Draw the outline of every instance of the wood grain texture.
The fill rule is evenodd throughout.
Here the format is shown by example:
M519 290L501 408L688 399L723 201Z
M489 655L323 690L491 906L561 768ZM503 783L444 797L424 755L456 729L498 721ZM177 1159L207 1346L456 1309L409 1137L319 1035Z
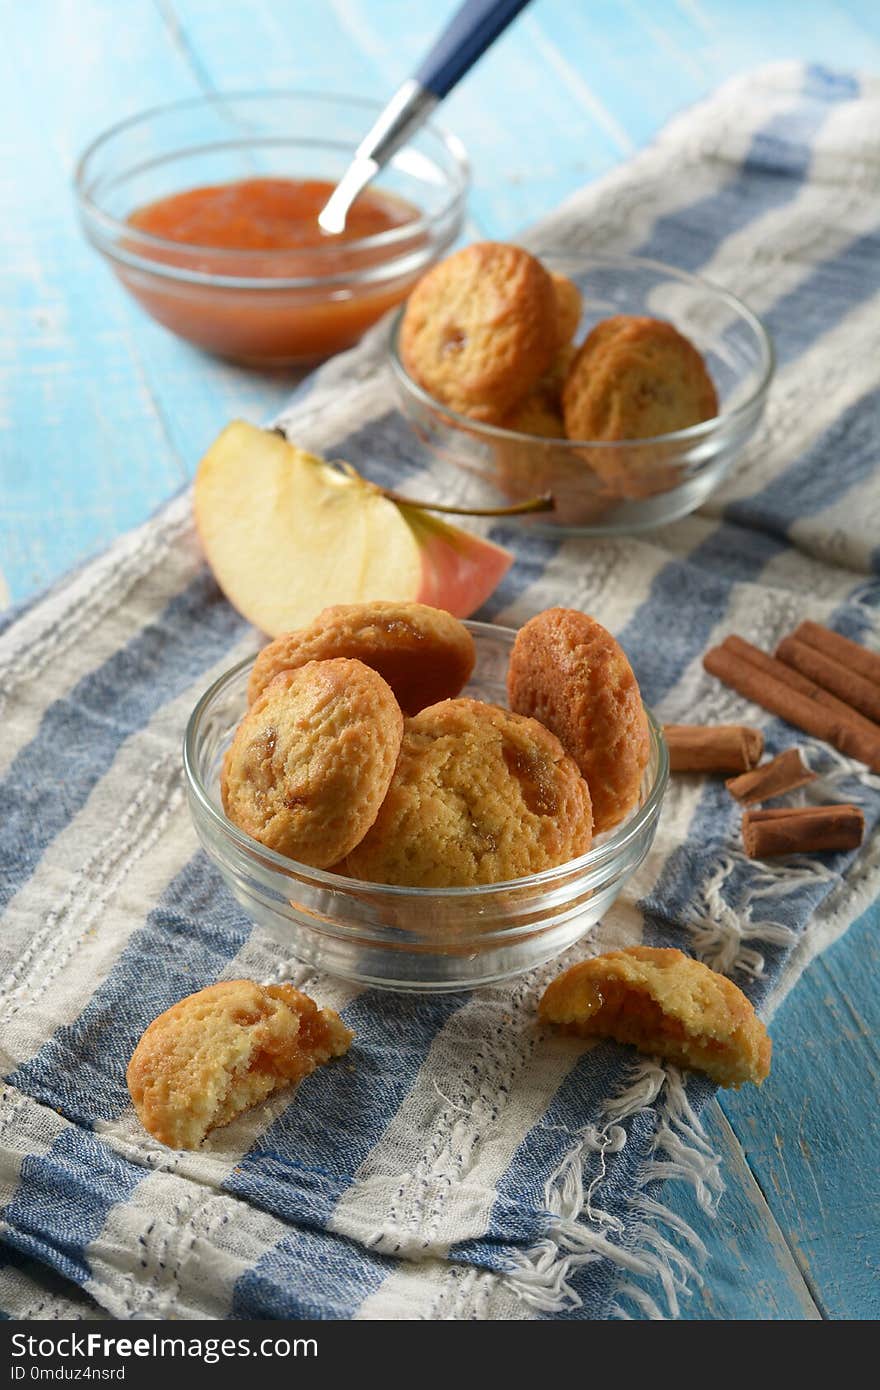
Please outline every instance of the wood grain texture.
M209 359L176 341L137 310L79 235L69 184L78 153L95 134L118 119L154 104L219 88L301 87L382 97L410 72L458 0L258 0L220 5L209 0L31 0L4 8L0 69L0 567L13 599L25 598L146 515L188 477L209 439L234 414L258 421L274 412L292 388L292 374L247 372ZM806 974L774 1023L775 1067L763 1091L724 1096L708 1117L709 1132L725 1157L726 1195L716 1222L698 1212L686 1192L669 1185L664 1200L693 1223L710 1251L705 1288L685 1307L685 1318L877 1317L880 1238L878 1232L877 1003L866 998L878 967L876 908ZM617 0L537 0L445 103L441 120L465 140L475 165L470 234L507 237L650 139L665 120L737 70L776 59L803 57L846 68L880 68L880 7L869 0Z
M763 1320L816 1320L823 1317L792 1251L787 1236L778 1223L748 1163L742 1147L720 1104L715 1100L703 1120L707 1136L722 1159L726 1190L714 1220L707 1220L690 1195L668 1184L663 1196L664 1203L696 1229L708 1247L708 1257L701 1269L702 1284L682 1306L682 1320L716 1320L722 1318L759 1318Z
M795 1260L824 1317L874 1319L880 1316L880 1124L878 1113L880 1085L880 901L853 924L846 936L815 961L782 1006L773 1026L774 1060L770 1077L760 1092L747 1090L722 1096L722 1107L743 1148L749 1166L786 1237Z

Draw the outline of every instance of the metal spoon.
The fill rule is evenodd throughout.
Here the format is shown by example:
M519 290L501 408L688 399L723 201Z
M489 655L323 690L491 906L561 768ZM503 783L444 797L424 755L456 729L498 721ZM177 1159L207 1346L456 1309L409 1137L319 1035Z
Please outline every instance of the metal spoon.
M324 233L338 234L344 231L349 210L357 197L398 149L426 119L428 115L470 69L530 0L465 0L412 78L401 85L357 148L353 159L319 215L318 222Z

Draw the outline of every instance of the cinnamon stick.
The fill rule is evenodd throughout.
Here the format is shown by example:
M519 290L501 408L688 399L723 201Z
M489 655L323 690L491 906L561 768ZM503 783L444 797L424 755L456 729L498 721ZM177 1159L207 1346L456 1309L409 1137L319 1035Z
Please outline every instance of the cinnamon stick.
M792 636L807 645L848 666L848 668L876 684L880 685L880 653L872 651L830 629L810 620L800 623Z
M763 736L760 730L748 726L729 724L710 726L668 724L663 727L669 753L670 770L674 772L742 772L754 767L763 752Z
M869 740L880 738L880 725L868 719L825 688L736 635L730 635L722 645L800 694L804 695L836 714L854 728L860 729Z
M745 804L755 804L777 797L804 786L816 778L816 774L810 771L804 763L800 749L792 747L766 763L726 781L726 788L736 799Z
M743 814L742 829L745 851L750 858L764 858L787 854L857 849L861 845L864 833L864 816L862 810L854 805L833 804L803 808L785 808L748 811Z
M747 698L806 732L830 743L844 754L863 762L873 770L880 772L880 726L876 725L813 682L739 637L729 636L721 645L708 651L703 659L705 669Z
M809 646L793 636L788 636L778 644L775 654L777 658L817 683L875 722L880 719L880 686L844 665L839 661L816 648Z

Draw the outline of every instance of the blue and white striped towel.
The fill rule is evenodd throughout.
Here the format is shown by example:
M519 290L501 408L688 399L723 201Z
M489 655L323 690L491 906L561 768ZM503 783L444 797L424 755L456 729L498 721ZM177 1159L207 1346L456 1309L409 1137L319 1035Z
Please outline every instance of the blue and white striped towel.
M703 1204L715 1202L723 1183L698 1115L712 1088L622 1049L535 1034L534 1001L555 966L476 993L414 999L369 992L298 966L284 941L249 922L196 845L181 789L180 734L197 696L216 675L255 647L255 635L221 598L199 557L184 496L64 584L13 617L0 635L2 934L0 1173L4 1250L0 1300L12 1316L502 1318L673 1315L691 1265L687 1226L664 1222L662 1178L688 1178ZM709 644L734 629L765 647L807 614L878 646L880 367L880 84L787 64L738 79L671 125L652 148L569 203L535 232L532 244L630 250L700 272L740 293L766 319L780 356L766 429L704 512L642 539L554 540L497 529L519 561L488 606L488 615L513 625L559 601L598 614L630 652L646 698L665 720L754 719L756 712L704 674L699 658ZM767 1015L810 959L880 896L880 836L852 855L752 865L739 852L738 809L717 783L681 778L671 788L654 850L602 926L563 962L634 940L682 946L734 976ZM173 1153L154 1142L134 1120L124 1083L125 1062L147 1022L181 996L221 977L290 978L342 1012L358 1035L351 1057L212 1137L198 1154ZM319 372L284 417L293 437L419 492L432 483L393 404L378 336ZM861 801L872 828L880 811L880 780L815 744L811 754L826 772L816 796ZM802 739L777 720L763 719L770 752Z

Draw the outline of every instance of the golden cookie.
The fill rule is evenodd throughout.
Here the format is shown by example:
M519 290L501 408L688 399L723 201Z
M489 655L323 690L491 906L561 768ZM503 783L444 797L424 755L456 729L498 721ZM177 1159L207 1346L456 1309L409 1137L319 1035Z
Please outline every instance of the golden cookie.
M407 303L400 334L401 356L407 371L438 401L477 420L498 424L549 367L559 344L557 297L552 280L539 261L519 247L485 241L464 248L433 267L416 286Z
M577 764L590 787L595 833L607 831L620 822L638 804L641 782L650 752L649 730L636 679L622 649L610 633L594 619L573 609L551 608L531 619L517 634L508 670L508 695L511 709L537 719L555 734Z
M274 677L282 671L296 668L311 660L342 657L355 658L379 673L388 683L405 713L414 714L429 704L457 695L470 678L476 660L473 639L462 623L447 612L418 603L376 602L329 606L303 629L280 635L258 655L248 685L248 700L252 703Z
M407 722L397 769L375 825L339 869L351 876L375 882L425 887L465 886L507 881L567 862L590 849L592 834L589 789L556 738L538 723L483 702L462 698L433 705Z
M549 369L504 419L503 428L536 436L561 440L565 438L565 428L562 413L561 393L567 370L575 351L570 346L562 346L556 353Z
M496 482L500 490L514 503L550 493L554 502L552 516L554 525L583 527L597 523L608 511L616 499L606 486L605 479L591 468L588 462L575 451L567 450L555 440L536 438L528 446L524 443L512 443L497 452Z
M197 1149L209 1131L228 1122L284 1086L295 1084L329 1059L346 1053L354 1036L333 1010L319 1009L309 997L288 984L262 986L246 979L217 983L183 999L154 1020L141 1037L128 1066L126 1080L136 1112L146 1131L171 1148Z
M560 401L557 394L542 385L544 377L541 382L522 399L504 421L504 428L517 432L542 438L561 440L565 438L565 430ZM507 448L507 440L503 445Z
M660 1055L682 1066L705 1072L719 1085L737 1087L748 1081L760 1085L769 1073L772 1044L748 999L730 980L678 950L635 946L598 956L574 966L551 982L539 1003L539 1017L581 1037L609 1037L647 1053Z
M320 868L330 867L356 845L375 820L393 774L403 730L403 715L390 687L376 672L357 660L340 658L312 662L274 678L246 713L225 756L221 778L221 794L225 813L238 827L268 847L299 862Z
M550 493L554 500L553 523L560 526L582 526L594 524L616 500L606 487L604 478L593 469L580 451L568 448L555 431L561 427L561 419L536 404L534 412L524 410L518 427L531 432L531 439L505 439L497 443L494 450L495 469L494 484L514 503Z
M569 369L563 393L563 410L567 433L570 439L604 441L648 439L692 426L718 414L717 394L698 350L669 323L648 317L618 316L597 325L577 353Z
M565 378L561 384L564 389L569 373L573 373L576 367L578 374L586 378L602 360L602 356L609 348L617 337L637 321L632 316L618 315L597 322L580 346L571 352L567 365Z
M677 444L664 443L661 438L657 443L633 443L630 448L582 449L582 455L609 494L624 501L649 498L678 487L686 479ZM671 326L655 318L637 318L623 313L597 323L577 352L577 365L571 360L569 371L582 382L597 381L607 366L612 375L615 361L613 353L617 345L625 345L631 335L652 334L654 328L662 330ZM571 438L578 438L570 432L576 427L586 431L593 421L579 420L571 410L565 427ZM718 411L715 389L709 381L711 409L710 417ZM705 372L700 358L698 370ZM649 427L643 424L630 429Z
M565 440L565 429L561 404L561 390L568 364L575 350L569 346L559 350L550 369L504 421L506 428L531 436L529 440L502 438L495 443L496 486L514 502L547 493L551 493L554 501L553 523L564 526L593 524L607 511L614 499L604 476L595 470L583 451L572 449Z
M553 400L560 413L562 408L562 392L568 372L576 352L575 347L569 343L562 346L558 349L548 369L542 376L534 389L542 391Z
M564 346L570 344L579 326L582 310L582 295L576 284L567 277L557 272L550 272L556 298L558 342Z

